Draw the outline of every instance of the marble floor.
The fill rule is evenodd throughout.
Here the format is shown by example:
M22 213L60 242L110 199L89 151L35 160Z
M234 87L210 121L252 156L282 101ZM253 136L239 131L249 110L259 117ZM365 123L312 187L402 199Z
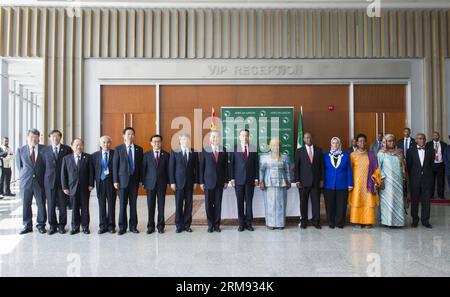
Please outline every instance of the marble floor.
M174 225L167 226L164 234L145 235L147 217L145 199L138 200L140 234L97 234L98 210L96 198L91 197L91 234L40 235L36 230L28 235L18 235L21 225L21 200L7 198L0 200L0 276L450 276L450 206L432 206L432 230L421 227L414 229L408 226L402 229L391 229L380 226L370 229L349 226L342 230L325 227L319 231L313 228L301 230L295 225L290 225L284 230L269 230L262 226L256 226L254 232L237 232L236 226L224 226L221 233L206 233L206 226L193 226L193 232L176 234ZM166 214L174 213L174 197L167 197Z

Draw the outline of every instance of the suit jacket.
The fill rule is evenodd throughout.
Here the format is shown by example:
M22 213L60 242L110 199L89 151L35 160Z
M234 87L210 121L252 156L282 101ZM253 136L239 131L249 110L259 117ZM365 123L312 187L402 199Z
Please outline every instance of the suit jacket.
M78 189L81 193L85 194L89 193L89 187L94 187L94 168L91 155L84 153L82 153L80 161L81 163L78 170L73 154L67 155L63 158L61 173L61 184L63 189L69 189L69 195L72 196L76 195Z
M353 147L349 147L346 152L350 155L350 154L354 152L354 151Z
M445 149L444 156L444 163L446 168L445 171L446 176L450 176L450 145L447 145Z
M43 155L45 167L45 174L44 185L46 189L53 189L57 186L61 187L61 175L62 161L65 156L73 153L72 149L68 146L60 143L60 148L56 160L54 155L52 145L46 146L44 150Z
M170 184L176 184L176 189L192 188L194 184L199 182L199 155L191 149L188 157L188 161L186 165L186 163L181 149L178 149L171 152L170 160L169 165L169 176Z
M406 160L407 164L407 168L409 179L409 183L411 186L411 188L420 185L433 189L433 171L432 167L434 163L434 150L429 148L425 148L425 156L423 166L421 165L417 147L417 145L413 145L407 152Z
M397 148L398 148L404 151L404 155L405 153L404 142L404 138L401 138L401 139L397 141ZM416 145L415 139L413 138L411 138L410 145L409 147L411 147L415 145Z
M16 156L16 165L19 171L20 181L20 189L31 188L33 177L41 187L44 187L44 176L45 168L43 156L43 152L45 147L46 146L38 144L38 151L36 155L36 159L35 166L33 166L30 156L30 150L28 145L25 145L17 149Z
M325 170L324 189L341 190L348 189L348 187L353 187L353 177L351 165L350 160L350 155L346 152L342 153L340 162L338 162L336 167L330 157L329 152L326 152L323 154Z
M441 141L439 141L441 148L442 158L443 162L445 162L444 157L445 152L447 145L445 142ZM426 143L426 147L432 149L433 151L433 161L434 159L434 145L433 141L430 141Z
M203 149L202 156L200 164L200 172L199 183L204 184L206 189L215 189L216 185L222 188L224 184L229 182L228 171L228 156L224 147L220 147L218 155L218 161L216 162L214 157L214 153L209 149Z
M234 147L234 151L230 155L230 167L231 179L235 180L236 185L254 184L255 180L259 180L259 166L258 153L255 147L249 145L249 151L247 161L245 158L242 150L242 146L239 144Z
M323 154L320 148L314 146L313 158L313 162L311 163L307 152L306 145L296 150L295 161L295 178L296 182L301 182L303 187L320 187L320 181L324 181L324 165Z
M113 158L113 179L114 183L119 183L120 188L124 188L128 187L129 182L130 178L130 174L128 168L128 157L127 148L125 144L121 144L115 148L115 152ZM138 183L142 180L141 175L142 174L141 169L143 157L143 148L135 144L134 145L135 154L134 161L134 167L135 169L134 174L137 178Z
M94 167L94 177L97 190L99 189L103 167L102 168L103 156L103 152L104 151L100 150L92 154L92 159ZM108 159L108 165L109 175L111 183L112 183L113 168L113 162L114 150L109 150Z
M378 145L378 140L377 140L373 143L372 144L370 148L370 151L374 152L375 156L376 156L379 150ZM382 145L381 146L382 148Z
M160 150L159 158L159 162L157 163L154 155L154 151L150 150L144 154L142 166L142 181L146 190L155 190L156 187L160 188L166 188L169 181L169 165L170 155L167 151Z
M7 156L8 154L8 152L2 149L4 148L0 147L0 168L3 168L3 158Z

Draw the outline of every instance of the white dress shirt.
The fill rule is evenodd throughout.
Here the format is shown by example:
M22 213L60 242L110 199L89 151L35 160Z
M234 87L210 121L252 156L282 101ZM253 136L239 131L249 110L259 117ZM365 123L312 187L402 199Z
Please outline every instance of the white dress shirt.
M435 155L433 155L434 163L441 163L443 162L442 151L441 145L439 141L437 141L437 142L433 140L433 149L434 151L437 146L437 150L438 158L436 161L434 158Z
M183 148L182 146L181 150L182 150L183 159L186 155L186 160L189 161L189 155L190 151L189 148Z
M421 149L419 149L419 146L417 146L418 150L419 157L421 165L422 167L424 163L425 153L425 148Z

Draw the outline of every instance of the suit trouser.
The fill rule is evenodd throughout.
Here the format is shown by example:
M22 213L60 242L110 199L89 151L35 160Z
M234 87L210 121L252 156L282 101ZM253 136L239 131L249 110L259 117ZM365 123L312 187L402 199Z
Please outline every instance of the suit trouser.
M221 220L221 211L223 191L223 185L216 185L215 189L205 189L205 204L208 226L210 228L219 228Z
M31 187L26 189L22 188L21 192L23 196L23 224L25 228L32 228L32 200L34 195L37 207L38 214L37 212L37 221L36 228L45 227L47 219L47 216L45 204L45 197L43 188L38 184L38 182L33 179L31 182Z
M445 166L443 162L441 163L437 163L433 164L433 187L431 195L431 197L436 197L434 194L437 192L437 197L439 198L444 198L445 184ZM437 183L437 187L435 189L435 187ZM436 189L437 191L434 190Z
M450 187L450 176L447 176L447 181L449 189Z
M244 185L235 185L235 191L237 199L237 205L239 225L242 226L251 226L253 218L253 213L252 204L254 193L254 184L248 184ZM245 208L245 213L244 211Z
M10 187L12 171L11 168L2 168L1 171L2 171L1 175L0 184L0 194L7 194L5 195L11 194L11 190Z
M133 230L137 228L138 221L137 212L137 204L138 186L138 182L130 177L129 183L127 187L119 189L119 204L120 208L119 215L119 220L118 224L120 230L126 230L128 226L127 219L127 207L129 202L130 207L130 211L129 226L130 230Z
M301 219L302 223L306 224L308 217L308 203L309 197L311 197L312 211L312 221L314 225L319 224L320 222L320 187L303 187L299 189L300 201L300 207Z
M90 191L81 191L78 189L75 195L71 197L73 202L72 209L72 230L76 230L80 228L80 222L83 230L89 228L90 219L89 210L89 205Z
M154 190L146 189L147 195L148 221L147 226L147 230L155 230L155 212L156 204L158 205L157 228L159 230L164 230L165 226L164 210L165 208L165 200L167 185L161 186L157 185Z
M324 189L324 195L328 226L337 226L341 227L345 224L347 205L348 193L347 189L342 190L338 190Z
M45 189L47 203L48 221L51 229L56 229L57 225L61 228L65 227L67 223L67 207L66 209L67 198L62 189L62 188L57 185L52 189ZM59 218L57 221L56 212L56 205L59 209Z
M192 222L192 218L193 196L193 185L187 186L185 184L185 187L181 189L176 188L175 197L176 209L175 216L175 220L176 228L182 230L190 227Z
M104 229L112 230L116 227L115 218L116 195L116 191L114 188L111 177L109 177L99 183L99 187L97 190L97 195L99 206L99 227L101 230Z
M413 219L413 223L419 222L419 218L418 214L419 208L419 204L421 201L421 214L420 219L423 225L429 223L430 215L431 194L431 190L427 187L420 184L416 185L411 185L411 190L410 194L411 198L411 215Z

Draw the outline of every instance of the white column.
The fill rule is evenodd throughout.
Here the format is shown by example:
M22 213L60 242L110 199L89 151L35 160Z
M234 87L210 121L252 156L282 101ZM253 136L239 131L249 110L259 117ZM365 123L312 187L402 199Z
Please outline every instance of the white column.
M4 59L0 59L0 111L1 109L0 116L0 137L8 136L10 119L9 116L9 88L8 65Z

